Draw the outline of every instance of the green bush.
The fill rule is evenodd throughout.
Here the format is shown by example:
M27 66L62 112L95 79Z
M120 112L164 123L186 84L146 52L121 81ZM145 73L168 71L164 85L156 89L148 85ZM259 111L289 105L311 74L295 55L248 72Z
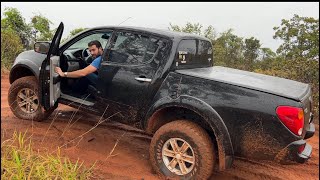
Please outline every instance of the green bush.
M1 29L1 69L10 69L17 55L23 51L23 47L21 41L19 37L13 30L7 29L5 30Z

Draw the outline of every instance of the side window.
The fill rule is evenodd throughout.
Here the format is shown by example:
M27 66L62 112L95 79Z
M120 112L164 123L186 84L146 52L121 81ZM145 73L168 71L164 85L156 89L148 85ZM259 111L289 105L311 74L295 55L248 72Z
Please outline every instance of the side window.
M125 32L117 32L111 47L108 61L120 63L131 64L142 64L147 62L153 58L161 42L158 39L143 35L137 33Z
M84 49L88 47L88 44L90 41L97 40L100 42L103 48L105 47L108 41L108 38L111 36L112 32L100 32L98 33L92 34L85 37L76 42L67 49Z
M178 48L176 56L176 66L178 66L178 68L199 67L205 67L212 66L212 46L210 42L209 41L193 39L187 39L185 40L181 40L178 46Z
M198 53L199 63L204 64L209 64L207 63L211 64L212 67L213 64L213 58L212 60L213 55L213 51L211 43L209 41L199 40Z
M196 54L196 40L181 40L180 44L179 42L178 53L178 57L177 62L180 64L192 64L195 58L194 58Z
M199 42L198 55L201 55L199 56L203 55L212 54L212 47L210 42L202 40L199 40Z

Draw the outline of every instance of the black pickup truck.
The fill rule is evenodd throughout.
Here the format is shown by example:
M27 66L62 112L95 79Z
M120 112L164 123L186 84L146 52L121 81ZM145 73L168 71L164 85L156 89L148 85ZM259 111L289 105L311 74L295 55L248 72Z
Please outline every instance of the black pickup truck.
M186 179L208 179L214 170L221 171L231 167L235 157L244 157L249 159L270 160L281 163L292 162L304 162L311 157L312 147L305 141L315 133L313 121L311 90L310 85L286 79L218 66L213 66L214 62L212 45L209 39L197 35L147 28L108 26L89 29L82 32L60 45L63 29L61 22L51 42L36 42L34 50L22 52L15 60L9 76L11 85L8 99L11 109L16 116L23 119L40 121L48 117L59 103L65 104L88 112L107 117L116 114L112 119L144 130L153 136L150 146L150 161L155 171L162 176ZM104 51L98 72L99 82L96 87L83 85L79 88L74 88L80 79L60 77L54 70L57 65L64 71L73 71L87 67L91 60L87 48L90 40L98 40L102 45Z

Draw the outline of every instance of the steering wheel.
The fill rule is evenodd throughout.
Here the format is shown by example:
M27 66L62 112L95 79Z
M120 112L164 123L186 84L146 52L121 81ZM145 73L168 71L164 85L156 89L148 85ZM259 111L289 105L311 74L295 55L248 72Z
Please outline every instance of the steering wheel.
M81 53L82 58L88 66L93 60L93 59L90 53L88 48L84 48L86 49L83 49L82 54Z

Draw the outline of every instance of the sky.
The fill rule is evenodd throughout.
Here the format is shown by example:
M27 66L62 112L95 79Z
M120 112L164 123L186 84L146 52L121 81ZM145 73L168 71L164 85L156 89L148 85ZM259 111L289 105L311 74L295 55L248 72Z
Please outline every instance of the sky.
M70 31L76 28L101 26L110 25L118 25L133 26L148 27L162 29L168 29L171 23L176 25L183 26L188 22L193 23L199 23L203 26L203 30L210 25L214 27L218 35L223 32L231 28L234 30L233 33L241 37L247 38L254 37L258 39L262 45L261 47L268 47L275 51L282 42L273 38L274 32L273 27L281 25L281 19L291 19L295 13L301 16L319 18L319 2L257 2L253 3L247 2L1 2L1 18L3 18L3 12L6 7L12 7L17 8L25 19L28 24L32 16L39 13L46 17L52 22L51 29L56 28L63 21L65 28L63 38L69 35Z

